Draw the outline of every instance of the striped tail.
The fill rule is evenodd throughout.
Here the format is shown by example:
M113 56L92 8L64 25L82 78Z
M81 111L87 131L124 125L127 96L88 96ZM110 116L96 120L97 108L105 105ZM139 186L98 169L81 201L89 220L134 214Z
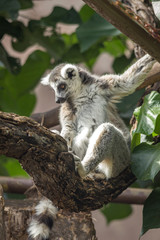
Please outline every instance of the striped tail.
M31 221L29 225L28 232L29 235L28 240L49 240L49 235L53 225L58 209L54 206L50 200L46 199L42 199L35 208L36 212Z

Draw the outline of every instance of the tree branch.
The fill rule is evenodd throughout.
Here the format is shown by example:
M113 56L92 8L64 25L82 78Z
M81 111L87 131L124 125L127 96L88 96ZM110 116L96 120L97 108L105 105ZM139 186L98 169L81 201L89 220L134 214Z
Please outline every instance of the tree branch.
M72 155L67 152L67 146L65 140L60 136L52 133L32 120L26 117L21 117L15 114L4 113L0 112L0 154L3 154L7 156L17 158L24 168L33 179L41 194L52 200L54 204L60 208L75 212L84 211L88 211L100 208L101 207L111 201L115 198L132 183L135 181L135 177L132 173L130 167L126 168L118 177L107 180L103 178L88 177L83 180L79 176L75 171L74 161Z
M33 186L34 183L32 179L22 178L18 178L10 177L0 176L0 185L2 185L3 189L3 190L5 193L9 193L24 194L29 188Z
M5 231L4 216L4 204L3 193L3 189L1 185L0 186L0 232L1 240L5 240L6 239L5 236Z
M137 89L137 90L140 89L144 88L155 83L160 81L160 65L159 63L155 63L155 64L152 69L147 76L145 80Z
M59 107L57 107L49 111L42 113L36 113L31 115L32 120L33 119L42 125L48 128L50 128L59 124Z
M135 18L128 15L126 10L126 15L122 10L122 9L118 7L115 3L115 1L107 0L83 0L83 1L96 11L96 12L112 24L123 33L131 39L136 43L141 46L141 47L158 61L160 62L160 56L159 52L160 46L160 41L158 40L159 36L158 34L154 37L145 29L139 23L138 25Z
M72 239L85 240L83 239L97 240L93 222L92 221L91 213L86 213L82 212L78 213L73 213L65 212L60 210L57 215L57 217L54 222L54 226L50 235L50 239L59 239L64 240ZM4 214L4 218L6 229L6 240L17 240L19 239L24 240L28 239L26 228L28 224L28 219L31 219L34 209L37 204L39 200L31 199L19 200L5 200ZM2 236L0 234L0 239L3 240Z
M152 190L148 189L131 188L127 188L127 189L123 191L124 192L117 197L118 198L113 199L113 201L111 202L117 203L134 204L138 204L143 205L145 201L148 197ZM0 177L0 184L2 185L4 192L11 193L19 193L23 194L28 190L30 190L34 183L31 179L22 178L4 177ZM33 198L33 190L32 193L30 194Z

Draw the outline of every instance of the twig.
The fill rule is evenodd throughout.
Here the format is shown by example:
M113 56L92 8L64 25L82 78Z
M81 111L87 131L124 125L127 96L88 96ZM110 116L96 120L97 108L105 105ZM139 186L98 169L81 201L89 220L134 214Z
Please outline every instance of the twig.
M59 124L59 107L58 107L56 108L55 108L49 111L42 113L36 113L31 115L31 118L38 122L38 123L42 123L43 121L43 124L42 125L48 128L50 128Z

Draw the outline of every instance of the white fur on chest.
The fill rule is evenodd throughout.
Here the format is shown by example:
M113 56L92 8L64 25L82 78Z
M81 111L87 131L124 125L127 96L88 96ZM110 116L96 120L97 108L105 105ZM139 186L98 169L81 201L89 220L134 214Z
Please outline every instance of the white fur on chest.
M86 152L88 146L89 140L93 133L96 128L101 124L105 122L107 122L107 100L103 97L99 95L96 93L96 89L91 88L90 91L84 92L80 97L75 100L75 106L78 110L76 113L76 119L75 126L77 134L73 140L72 149L75 153L78 156L82 159L84 156Z

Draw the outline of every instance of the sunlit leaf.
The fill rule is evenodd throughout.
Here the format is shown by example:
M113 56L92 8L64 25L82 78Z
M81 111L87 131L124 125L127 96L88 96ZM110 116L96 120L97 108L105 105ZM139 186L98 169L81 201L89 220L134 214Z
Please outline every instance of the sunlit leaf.
M141 135L138 133L134 133L132 137L131 148L131 150L132 152L134 148L140 144L141 139Z
M111 38L113 39L109 41L109 40L104 42L104 45L106 52L114 56L115 57L117 57L123 54L124 54L124 53L126 49L126 47L124 43L120 38L114 37L115 38Z
M138 109L138 113L136 110L136 117L138 120L138 124L136 130L137 133L141 133L146 135L150 135L154 131L159 134L160 134L159 120L160 110L160 94L157 92L154 91L149 94L150 95L145 96L143 105Z
M155 177L160 170L160 143L159 143L155 145L150 145L146 143L141 143L140 145L135 148L132 154L132 170L138 179L145 180L154 180Z
M79 14L81 18L81 19L83 22L87 22L95 12L94 10L87 5L85 4L80 10Z
M1 167L5 169L5 170L2 174L2 176L9 176L16 177L18 176L29 177L28 175L22 168L18 161L19 160L17 160L13 158L7 158L6 156L2 155L0 157L0 169Z

